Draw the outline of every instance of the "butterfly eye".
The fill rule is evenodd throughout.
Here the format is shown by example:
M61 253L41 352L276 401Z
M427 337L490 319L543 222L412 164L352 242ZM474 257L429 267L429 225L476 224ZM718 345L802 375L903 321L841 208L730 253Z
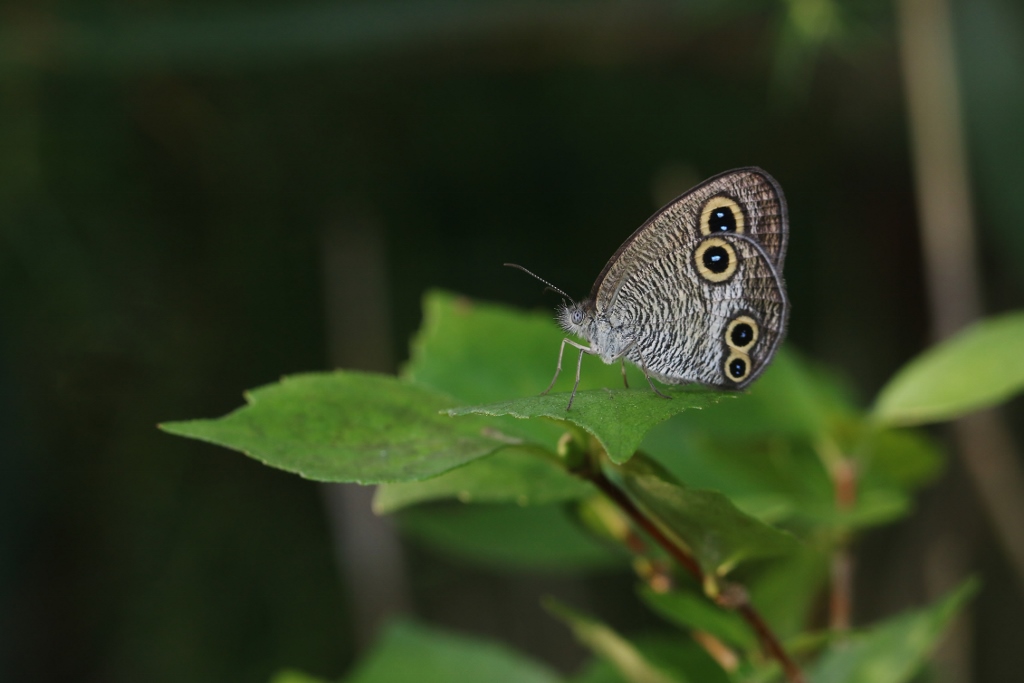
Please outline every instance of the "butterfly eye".
M716 196L708 200L701 212L700 225L700 230L703 235L708 235L725 232L740 233L745 233L745 217L743 211L735 200L725 196Z
M583 313L580 309L575 309L572 314L572 319L573 323L578 325L582 323L583 319Z

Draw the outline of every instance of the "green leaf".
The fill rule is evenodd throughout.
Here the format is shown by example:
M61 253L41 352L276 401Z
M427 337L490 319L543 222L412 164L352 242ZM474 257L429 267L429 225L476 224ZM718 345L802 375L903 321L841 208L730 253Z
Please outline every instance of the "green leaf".
M940 601L925 609L896 617L829 647L814 666L810 680L816 683L902 683L911 680L922 667L952 619L977 588L976 581L969 580Z
M771 527L739 510L726 496L716 491L692 489L676 482L654 461L641 454L625 465L618 467L614 472L634 500L688 547L706 573L722 576L743 560L784 555L795 551L799 546L798 541L790 534Z
M641 389L614 389L608 388L578 393L571 411L566 410L570 394L536 396L487 405L455 408L448 411L453 416L475 415L510 416L521 419L543 417L574 425L585 430L597 438L613 462L622 463L628 460L639 447L646 433L654 426L674 415L687 410L705 408L719 401L725 394L693 389L670 389L671 399L659 397L647 387Z
M652 456L679 480L693 488L717 490L725 494L742 510L765 522L778 522L797 518L815 523L821 513L831 514L834 504L833 487L820 459L802 439L768 438L741 440L722 439L698 432L673 419L655 428L643 442L642 450Z
M399 621L388 628L381 641L366 660L359 664L354 672L344 679L344 683L479 683L556 683L561 679L545 666L501 645L477 638L453 634L405 621Z
M830 558L827 548L817 548L810 545L802 545L797 551L759 567L756 576L747 583L751 596L751 601L758 609L761 615L780 638L788 639L801 633L810 620L829 574Z
M424 322L411 344L410 360L400 372L404 378L456 398L463 404L474 404L504 400L511 396L530 396L538 394L547 386L554 372L559 345L564 334L553 321L550 313L527 312L506 306L477 301L447 292L435 290L425 294L423 306ZM559 426L543 421L524 421L506 418L495 424L501 431L552 448L561 434ZM592 376L590 382L600 381L599 377Z
M684 679L674 676L651 662L631 643L606 625L573 610L552 599L543 602L546 609L569 626L578 640L602 658L612 664L627 683L683 683Z
M872 432L865 445L868 452L867 463L868 471L864 474L881 478L907 491L912 491L935 479L941 472L945 462L937 444L925 434L907 429L879 429Z
M832 377L810 364L788 347L784 347L778 353L761 378L745 391L734 394L736 400L719 402L700 413L684 413L672 420L679 429L701 434L716 440L745 440L755 437L803 437L814 440L827 431L833 422L857 414L841 385Z
M274 675L270 680L270 683L330 683L325 679L312 676L296 670L283 670Z
M397 518L403 531L430 547L498 571L509 572L525 570L548 572L590 571L622 566L624 561L607 547L598 543L568 519L564 511L558 506L475 505L447 504L409 508L398 513Z
M758 646L757 636L751 632L748 626L737 613L714 605L705 597L680 591L660 593L645 585L641 585L639 591L640 598L654 611L678 626L688 629L694 629L706 632L729 644L747 650L755 650Z
M1021 351L1024 334L1024 312L1017 312L982 321L929 349L903 367L880 392L873 410L874 417L883 423L901 425L915 425L951 419L1004 401L1024 389L1024 355Z
M318 481L372 483L418 480L434 476L492 452L507 444L484 435L485 422L453 420L439 411L452 407L452 400L433 391L381 375L340 371L289 376L276 383L246 393L247 405L221 418L164 423L161 428L169 433L194 438L238 450L266 464Z
M502 305L478 301L435 289L424 297L424 323L412 342L411 358L400 374L414 382L435 388L466 403L478 404L499 401L512 396L535 396L547 387L555 371L561 341L566 335L553 320L553 311L529 312ZM591 360L581 375L581 389L622 386L620 368ZM559 383L570 388L575 374L566 369ZM630 379L643 378L634 369Z
M377 514L387 514L407 506L428 501L454 498L464 503L515 503L522 506L547 504L579 499L594 493L593 487L588 483L570 474L556 457L537 447L509 446L491 455L427 480L379 485L372 506Z
M729 683L732 679L722 668L703 648L692 641L679 638L677 634L645 634L631 639L632 645L654 666L680 679L704 683ZM594 658L581 674L571 679L572 683L629 683L612 665L604 659Z

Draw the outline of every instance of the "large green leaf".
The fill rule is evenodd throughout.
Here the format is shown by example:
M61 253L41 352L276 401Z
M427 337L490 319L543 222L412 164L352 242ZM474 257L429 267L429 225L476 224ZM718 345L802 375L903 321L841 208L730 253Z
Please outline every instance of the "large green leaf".
M383 375L339 371L296 375L246 393L247 405L221 418L164 423L160 427L170 433L206 441L238 450L268 465L320 481L370 483L418 480L434 476L495 451L506 443L485 435L485 422L454 420L439 412L452 406L452 400L427 388L417 386Z
M924 352L901 369L880 392L873 410L874 416L883 423L905 425L923 424L950 419L1002 402L1024 389L1024 312L1017 312L979 322L968 329Z
M613 666L627 683L684 683L686 679L672 674L648 660L640 650L605 624L571 609L552 599L545 600L545 606L548 611L566 623L579 641Z
M735 612L714 605L706 597L677 590L669 593L656 592L648 586L642 585L639 590L640 597L652 610L681 627L703 631L715 636L727 644L749 650L755 650L758 646L758 639L743 619Z
M570 520L560 506L476 505L447 504L414 507L398 512L397 517L402 530L431 548L492 569L506 572L528 570L546 572L562 572L596 570L623 566L623 559L612 552L611 547L600 544Z
M566 335L553 320L553 311L529 312L502 305L478 301L435 289L424 297L424 323L412 342L410 359L402 371L402 376L421 384L435 388L466 403L489 403L513 397L535 396L545 389L554 374L561 341ZM619 366L607 366L595 359L587 364L581 376L581 389L623 386ZM572 387L574 363L568 363L558 386ZM644 380L632 367L630 378Z
M454 416L475 415L510 416L521 419L548 418L580 427L597 438L613 462L622 463L628 460L639 447L646 433L653 427L674 415L687 410L704 408L717 402L724 394L692 389L669 389L672 399L657 396L646 386L644 389L614 389L608 388L578 393L570 411L566 410L570 394L560 394L530 397L481 406L460 407L447 411Z
M365 661L359 664L354 672L344 679L344 683L482 683L556 683L561 678L545 666L501 645L473 637L452 634L401 620L391 625L380 642Z
M628 463L617 468L614 473L634 500L688 547L707 574L723 575L743 560L784 555L795 551L800 543L790 534L774 528L742 512L724 495L716 491L692 489L677 482L655 462L641 454Z
M893 618L863 633L853 635L831 646L817 661L809 678L814 683L903 683L912 679L921 668L952 619L976 589L976 582L968 581L937 603L925 609Z
M522 446L509 446L491 455L427 480L416 482L400 482L378 486L373 502L374 512L386 514L407 506L432 500L454 498L465 503L515 503L521 505L539 505L578 499L593 493L595 489L586 482L570 474L556 457L541 448Z

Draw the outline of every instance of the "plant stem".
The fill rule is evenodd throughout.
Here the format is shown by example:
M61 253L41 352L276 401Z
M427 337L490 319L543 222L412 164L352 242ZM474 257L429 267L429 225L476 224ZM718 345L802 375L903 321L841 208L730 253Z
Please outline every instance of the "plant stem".
M844 533L839 539L832 554L830 571L831 585L829 605L829 628L842 634L850 629L852 618L854 560L850 545L851 541L849 533ZM836 444L829 439L824 439L817 445L817 452L832 481L836 508L839 513L847 513L855 507L858 493L858 473L856 463L839 449Z
M593 483L606 496L621 509L642 529L696 579L699 585L705 586L705 575L696 559L673 540L597 467L595 466L586 471L578 473ZM729 592L732 599L718 604L732 608L745 619L758 636L767 654L778 661L790 683L804 683L804 678L800 669L784 650L778 638L749 601L746 591L741 589Z

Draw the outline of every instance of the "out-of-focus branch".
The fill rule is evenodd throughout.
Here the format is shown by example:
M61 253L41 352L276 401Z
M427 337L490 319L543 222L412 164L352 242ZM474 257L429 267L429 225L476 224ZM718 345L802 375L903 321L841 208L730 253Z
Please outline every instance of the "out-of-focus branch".
M925 272L935 339L946 337L980 316L981 298L976 264L974 227L953 44L949 0L901 0L898 4L902 61ZM987 412L955 423L954 432L963 461L999 540L1009 558L1024 592L1024 477L1009 430L997 412Z
M380 227L361 214L343 214L334 223L325 228L322 241L324 283L329 357L333 366L383 372L392 371L394 365L387 293L386 258ZM373 488L351 484L321 484L340 568L349 593L356 646L364 650L372 644L379 629L388 618L411 611L411 598L402 544L391 519L373 515L371 508Z

